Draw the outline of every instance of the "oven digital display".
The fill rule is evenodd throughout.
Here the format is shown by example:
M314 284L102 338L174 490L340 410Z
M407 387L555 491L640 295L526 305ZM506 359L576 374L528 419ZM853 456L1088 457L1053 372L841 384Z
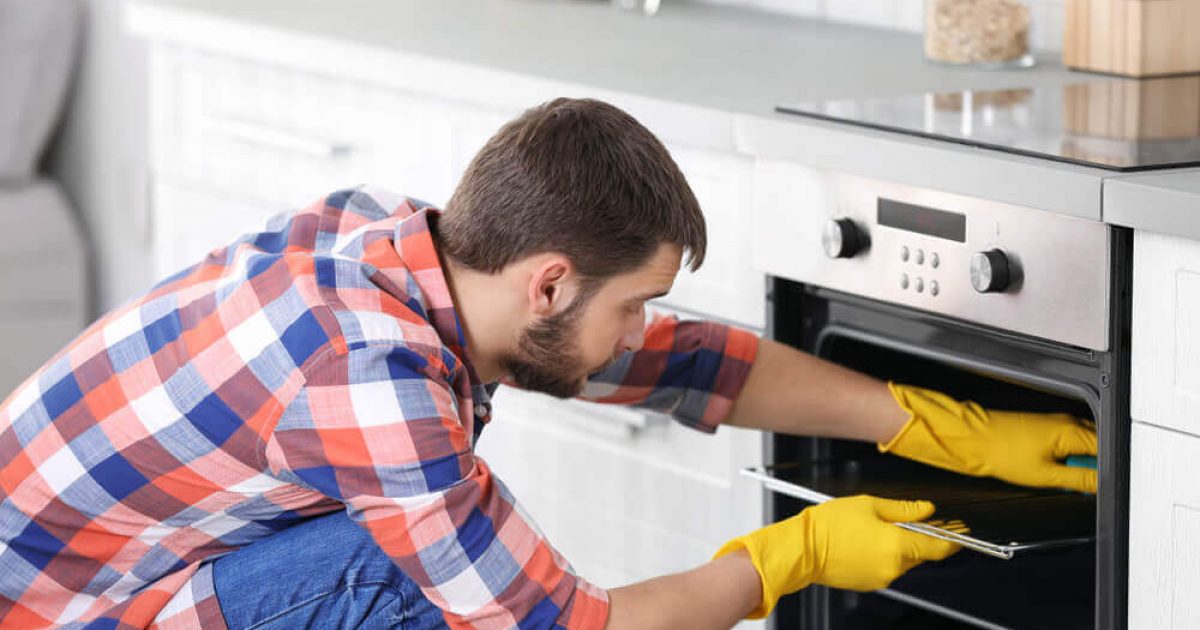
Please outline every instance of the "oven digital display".
M877 222L882 225L935 237L961 242L965 242L966 217L964 215L879 197L877 201Z

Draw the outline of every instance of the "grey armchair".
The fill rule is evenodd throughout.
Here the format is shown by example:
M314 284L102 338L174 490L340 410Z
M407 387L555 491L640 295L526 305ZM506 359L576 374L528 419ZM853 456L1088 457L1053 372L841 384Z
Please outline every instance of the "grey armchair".
M0 0L0 348L0 399L67 342L87 323L90 300L87 273L88 250L77 218L57 182L38 173L39 164L61 116L79 45L82 14L78 0Z

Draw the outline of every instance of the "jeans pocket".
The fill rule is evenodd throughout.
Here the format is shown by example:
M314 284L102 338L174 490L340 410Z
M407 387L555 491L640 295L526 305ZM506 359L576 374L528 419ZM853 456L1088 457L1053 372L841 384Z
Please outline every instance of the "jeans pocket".
M245 628L245 630L291 630L296 628L331 629L335 628L346 629L378 630L391 629L417 630L420 626L409 625L406 620L407 598L401 589L385 581L371 581L344 585L334 590L318 594L285 609L277 611Z

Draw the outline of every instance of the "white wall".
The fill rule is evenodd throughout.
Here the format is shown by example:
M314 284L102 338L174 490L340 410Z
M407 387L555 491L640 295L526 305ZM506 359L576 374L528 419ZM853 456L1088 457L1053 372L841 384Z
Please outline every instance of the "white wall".
M731 5L838 22L917 32L922 31L925 0L700 0L710 4ZM1031 44L1034 49L1048 51L1061 51L1062 47L1066 0L1021 0L1031 8L1032 27ZM662 10L669 10L670 0L665 0Z
M85 32L80 58L80 66L66 110L64 124L49 156L50 174L58 180L83 217L95 252L94 279L99 312L105 311L146 289L150 281L146 215L146 76L144 44L124 34L122 11L124 0L81 0L85 15Z

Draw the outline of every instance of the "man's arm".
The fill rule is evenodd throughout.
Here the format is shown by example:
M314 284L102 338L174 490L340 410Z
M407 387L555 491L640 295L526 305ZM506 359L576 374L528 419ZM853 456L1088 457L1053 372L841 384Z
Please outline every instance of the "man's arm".
M686 628L699 630L714 629L726 630L748 615L761 601L761 584L759 575L745 550L723 556L689 571L655 578L609 591L610 605L606 630L648 630Z
M928 502L887 500L866 496L836 498L727 542L717 551L715 560L692 571L656 579L612 591L607 629L642 628L729 628L740 618L760 619L768 616L781 597L815 584L863 592L882 589L911 568L928 560L941 560L959 549L955 544L895 527L894 523L924 520L933 514L934 506Z
M604 372L592 376L582 397L592 401L640 406L669 412L678 420L701 431L713 432L722 424L797 434L867 440L885 442L897 433L907 418L880 381L736 328L708 321L679 321L672 317L657 317L647 325L644 348L628 354Z
M896 402L882 381L770 340L761 339L756 357L744 386L736 397L731 411L724 424L791 434L852 439L885 443L897 434L908 418L907 414Z
M1069 467L1061 461L1071 455L1095 455L1098 446L1094 425L1065 414L1043 414L987 410L972 402L961 402L938 392L894 383L891 389L883 382L772 341L762 340L743 389L737 394L725 423L786 433L863 440L877 443L886 452L963 474L995 477L1014 484L1036 487L1056 487L1095 493L1097 486L1096 470Z

